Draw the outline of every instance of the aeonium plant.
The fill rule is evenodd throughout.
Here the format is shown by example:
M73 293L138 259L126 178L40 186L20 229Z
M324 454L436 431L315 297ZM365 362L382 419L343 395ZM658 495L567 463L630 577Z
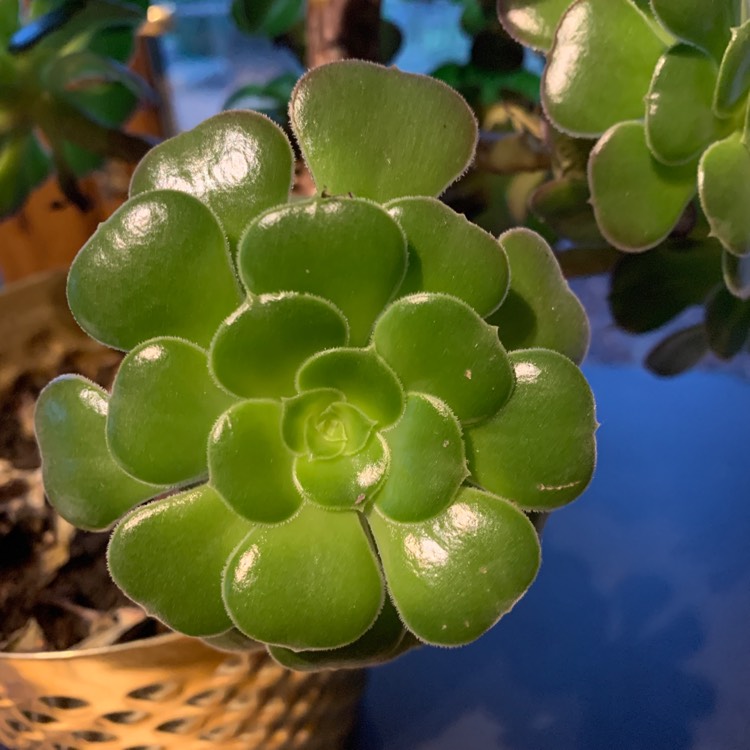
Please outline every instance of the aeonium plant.
M595 417L591 391L577 366L589 341L586 317L541 237L521 228L496 239L434 199L471 161L477 134L473 115L460 97L441 82L368 63L346 62L319 67L301 78L291 102L291 123L321 195L290 202L293 150L278 126L256 112L226 112L150 151L133 176L130 199L84 246L69 272L68 295L75 317L88 334L126 353L110 394L79 376L63 376L41 394L35 417L47 494L63 516L84 529L114 528L108 552L111 575L124 592L174 629L224 647L266 646L278 662L301 670L382 662L419 643L455 646L471 642L491 627L520 598L536 576L541 548L529 515L563 506L582 493L593 473Z

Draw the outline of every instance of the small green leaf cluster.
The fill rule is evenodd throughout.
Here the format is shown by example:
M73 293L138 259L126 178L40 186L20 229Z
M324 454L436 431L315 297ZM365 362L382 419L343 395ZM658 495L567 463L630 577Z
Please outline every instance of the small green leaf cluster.
M536 576L541 550L528 512L553 510L581 494L594 470L596 421L591 391L576 364L585 355L588 323L542 238L527 230L512 230L497 240L435 199L471 161L477 133L474 118L462 98L438 81L367 63L349 62L319 67L302 78L293 95L290 122L322 195L308 200L289 200L294 155L281 129L262 114L240 111L223 113L153 149L136 169L128 202L100 227L75 260L67 282L70 307L82 327L96 339L127 352L110 394L77 375L54 380L40 396L36 416L46 490L62 515L83 528L114 528L108 555L111 574L123 591L174 629L225 646L263 642L278 661L300 670L386 661L419 642L455 647L477 638L511 608Z
M86 204L75 179L98 167L103 158L111 156L136 162L151 144L119 129L133 112L139 100L150 93L145 83L124 65L132 51L133 31L144 19L146 2L136 0L132 3L112 0L33 0L19 10L19 0L3 0L0 15L0 218L19 209L30 192L54 170L66 197L82 209Z
M548 54L542 85L542 104L553 125L570 136L598 139L588 160L588 178L594 211L601 232L612 246L635 253L658 245L673 231L696 192L712 233L724 248L724 275L728 290L744 300L750 295L747 264L750 253L750 215L744 208L750 198L750 149L748 117L750 22L746 17L746 4L738 0L585 0L547 0L531 3L526 0L499 0L500 19L517 39Z

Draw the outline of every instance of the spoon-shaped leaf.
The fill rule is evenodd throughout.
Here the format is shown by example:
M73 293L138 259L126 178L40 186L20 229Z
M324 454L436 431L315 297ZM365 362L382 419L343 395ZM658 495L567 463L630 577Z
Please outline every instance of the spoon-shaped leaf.
M583 137L599 135L619 121L643 117L643 96L648 90L654 68L665 46L646 17L628 0L577 0L563 16L558 27L542 82L542 102L551 121L564 132Z
M722 268L724 281L727 287L732 294L740 299L745 300L750 299L750 256L738 257L724 250L722 257Z
M404 524L389 521L376 510L371 514L370 523L381 558L387 583L395 605L405 625L419 638L427 643L450 646L462 645L479 637L513 606L532 582L537 572L540 556L539 543L533 525L519 509L506 500L475 489L465 488L459 492L456 501L435 518L418 523Z
M491 419L476 427L467 428L466 441L469 466L473 479L487 490L511 499L525 509L548 510L564 505L580 495L592 478L595 462L595 433L596 425L593 395L581 371L565 357L551 350L531 349L513 352L510 356L515 371L516 386L508 403Z
M224 599L231 616L238 628L253 639L297 650L338 648L354 642L370 629L383 606L384 588L375 553L361 525L358 513L326 510L312 504L305 504L288 523L254 529L230 558L224 577Z
M681 164L698 157L709 143L715 139L720 125L712 109L713 92L716 84L717 66L713 59L700 50L685 44L681 44L669 49L659 60L646 100L646 136L649 149L664 164Z
M533 347L542 347L556 350L578 363L585 357L589 341L589 324L584 310L580 302L570 289L550 248L541 236L527 229L517 228L508 231L498 238L508 257L511 268L511 285L508 295L499 309L488 318L489 323L497 326L499 338L508 350Z
M385 516L396 521L406 522L421 521L436 515L450 503L468 473L460 424L444 403L436 398L412 392L408 397L405 410L398 423L383 433L391 454L390 467L387 477L376 498L376 504Z
M345 394L347 400L359 408L371 419L383 428L395 422L402 412L404 404L404 394L398 379L391 367L371 348L367 349L339 349L322 352L310 358L300 369L297 376L297 386L300 391L307 391L320 388L330 388L337 389Z
M513 376L506 353L499 341L495 329L486 324L473 309L458 299L438 294L422 293L403 298L392 304L378 321L373 334L375 349L395 371L407 391L419 391L442 399L462 422L471 422L487 418L496 412L508 398L513 387Z
M434 198L415 197L401 199L388 204L387 208L406 234L409 253L407 273L399 290L400 296L418 292L443 292L462 299L484 317L497 308L507 292L509 280L508 261L502 249L491 235Z
M110 400L107 430L108 445L117 461L131 474L145 481L162 484L183 483L205 475L207 471L206 443L212 426L220 414L232 405L236 399L226 391L216 385L209 372L206 352L193 344L183 340L163 337L150 340L138 346L125 357L116 377Z
M746 210L750 203L750 153L742 142L738 132L724 140L716 142L705 151L699 165L698 174L698 185L701 204L713 234L729 252L739 256L750 254L750 211Z
M210 482L228 504L241 516L255 522L274 523L286 520L296 512L303 501L292 479L293 456L283 440L281 432L282 407L279 402L267 400L250 400L235 405L221 416L212 430L208 445L208 458Z
M206 636L225 633L232 625L222 601L221 592L222 573L228 558L252 527L224 504L212 488L204 485L154 502L135 510L118 525L111 538L108 555L110 573L117 584L126 594L167 625L187 635Z
M725 116L731 115L739 103L744 101L750 87L750 19L740 26L731 30L731 39L722 58L715 91L714 107L717 114Z
M650 0L655 13L662 25L677 37L710 53L718 63L721 59L730 37L730 29L739 23L741 0Z
M89 335L115 348L127 350L148 339L162 335L179 336L207 348L217 327L240 303L241 297L231 266L225 238L212 212L194 197L175 191L155 191L132 198L96 230L73 262L68 279L68 300L76 320Z
M130 190L131 196L155 189L163 188L182 191L198 197L210 207L218 217L233 246L250 220L266 209L286 200L292 183L293 155L290 144L281 128L265 116L249 111L231 111L216 115L193 129L168 140L153 149L142 159L133 176Z
M40 394L35 411L35 430L41 453L44 487L50 501L63 518L80 528L91 530L105 529L138 503L159 493L160 488L137 480L127 474L113 459L107 446L105 432L109 398L103 389L82 377L66 375L53 380Z
M240 241L239 268L241 278L250 292L258 294L292 291L312 293L330 301L343 312L349 322L351 342L362 346L368 341L374 320L395 293L406 272L406 241L398 224L383 208L368 201L348 198L320 199L285 205L265 213L249 226Z
M553 44L555 30L563 14L571 4L571 0L535 0L531 2L527 0L498 0L497 7L500 20L503 26L512 37L526 46L547 52Z
M659 244L672 230L695 192L696 163L692 162L677 166L665 166L651 154L646 143L644 125L640 122L622 122L607 131L592 151L589 163L589 182L591 187L596 218L603 235L613 246L626 251L639 252Z
M293 395L294 391L294 378L299 367L308 357L316 352L347 344L348 326L342 314L328 301L311 295L280 293L250 298L220 326L212 343L210 353L211 368L218 381L231 392L246 398L274 398Z
M701 323L672 333L651 349L644 361L645 366L652 372L661 376L668 377L680 374L695 366L709 351L709 345L705 326Z
M437 196L465 171L472 159L477 138L477 125L470 108L457 93L436 79L404 72L359 60L316 67L301 78L294 90L290 106L290 119L302 151L318 188L332 194L351 192L355 195L382 202L408 195Z

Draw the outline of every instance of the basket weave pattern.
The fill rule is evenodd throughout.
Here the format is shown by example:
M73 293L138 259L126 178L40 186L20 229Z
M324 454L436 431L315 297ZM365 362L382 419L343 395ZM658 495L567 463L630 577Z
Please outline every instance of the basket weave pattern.
M200 750L333 750L340 748L350 729L365 679L362 671L296 673L281 668L263 651L239 654L220 653L198 641L174 635L96 651L54 654L0 656L0 742L15 750Z

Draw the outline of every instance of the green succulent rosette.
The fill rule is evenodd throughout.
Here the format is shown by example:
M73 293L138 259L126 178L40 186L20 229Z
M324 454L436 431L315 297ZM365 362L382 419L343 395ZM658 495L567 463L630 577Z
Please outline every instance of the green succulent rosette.
M591 391L577 366L589 341L587 321L542 238L522 228L495 239L434 198L468 166L477 136L473 116L460 97L440 82L367 63L349 62L321 67L305 75L294 91L290 120L321 194L313 199L288 201L294 155L282 131L265 116L241 111L224 113L153 149L137 168L128 202L100 228L78 255L69 273L69 305L83 328L106 345L127 351L110 394L82 378L68 375L51 382L39 398L35 420L47 493L62 515L85 529L114 528L108 553L111 574L124 592L174 629L224 647L263 643L280 663L303 670L387 661L418 642L455 647L479 637L516 603L536 576L541 549L528 513L555 509L580 495L594 471L596 421Z
M588 181L597 222L606 240L619 249L637 253L656 246L670 234L697 193L712 233L723 246L725 284L734 295L746 299L750 294L747 269L750 252L750 214L745 210L750 193L750 160L748 120L750 33L747 4L738 0L576 0L545 0L531 3L526 0L499 0L500 19L515 38L548 54L542 85L542 104L554 127L574 137L597 139L588 161Z

